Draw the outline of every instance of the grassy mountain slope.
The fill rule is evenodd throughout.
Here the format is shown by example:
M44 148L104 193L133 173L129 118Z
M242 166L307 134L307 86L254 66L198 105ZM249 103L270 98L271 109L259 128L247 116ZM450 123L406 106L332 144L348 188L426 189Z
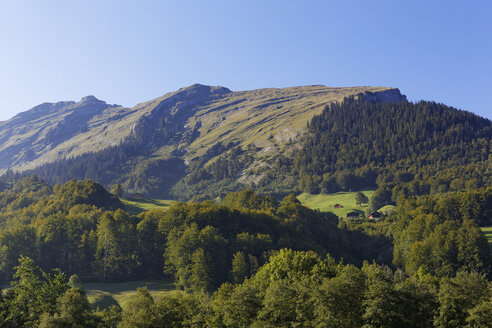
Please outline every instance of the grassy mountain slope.
M265 89L228 93L218 101L203 106L189 122L190 126L200 122L200 136L189 145L189 150L184 157L189 160L201 155L218 142L225 143L231 142L240 144L243 148L249 144L254 144L264 149L264 154L273 153L292 140L296 140L305 131L307 122L314 116L320 114L326 104L342 101L345 97L366 92L378 92L387 91L389 88L371 88L365 87L343 88L331 88L323 86L311 86L307 87L296 87L280 89Z
M395 202L400 194L418 195L490 186L491 180L490 141L492 137L492 123L471 113L431 102L410 103L397 89L372 87L334 88L322 86L313 86L233 92L223 87L192 85L128 109L110 105L89 96L78 103L45 104L0 124L0 135L6 143L0 149L0 158L5 159L0 165L2 169L12 168L25 174L36 173L51 184L72 179L92 179L108 187L119 182L128 194L139 192L150 198L185 200L222 197L229 192L251 187L260 192L281 196L302 191L312 194L379 188L374 193L379 200L370 206L376 209ZM37 135L29 137L29 126L37 127Z
M70 142L91 127L97 128L97 123L94 119L123 108L110 105L93 97L89 96L84 98L79 102L60 102L52 104L46 103L35 107L29 111L22 113L7 121L0 123L0 168L18 168L26 166L34 167L39 160L52 160L60 158L68 153L69 146L77 143Z
M127 192L141 192L155 197L168 198L172 188L180 179L189 175L191 167L210 167L235 146L240 151L249 148L251 157L247 162L251 168L265 168L278 153L289 154L299 147L298 140L306 131L307 122L328 104L341 101L348 96L361 94L384 101L398 101L404 99L397 89L374 87L335 88L315 86L233 92L226 88L194 85L129 108L110 105L89 96L77 103L69 102L41 105L8 121L0 123L0 138L5 141L0 150L0 157L12 159L0 162L0 169L8 169L28 173L37 173L51 183L86 178L94 179L108 186L114 183L122 183ZM236 168L227 174L224 184L233 188L251 183L255 178ZM198 194L204 189L198 186L193 194ZM180 196L179 187L174 195ZM192 194L180 195L185 199Z

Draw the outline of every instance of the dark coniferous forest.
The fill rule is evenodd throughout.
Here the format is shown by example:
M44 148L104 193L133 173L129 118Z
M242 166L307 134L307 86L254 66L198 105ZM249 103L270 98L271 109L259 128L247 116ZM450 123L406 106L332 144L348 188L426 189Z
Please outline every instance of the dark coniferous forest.
M303 144L303 148L297 152L294 162L295 171L300 175L300 190L315 192L329 192L378 186L382 189L391 187L395 203L398 194L413 195L433 194L465 189L471 189L489 186L491 182L489 166L492 135L492 125L490 121L465 111L456 110L433 102L422 102L376 103L350 98L340 104L333 104L326 108L320 116L316 116L308 125L308 133Z

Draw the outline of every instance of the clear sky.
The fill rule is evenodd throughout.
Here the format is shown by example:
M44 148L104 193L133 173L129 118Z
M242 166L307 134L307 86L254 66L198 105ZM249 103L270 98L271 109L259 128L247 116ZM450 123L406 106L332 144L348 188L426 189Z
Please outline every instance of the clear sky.
M320 84L331 86L352 86L361 85L397 87L411 100L432 100L492 118L492 1L368 1L260 0L256 1L216 0L136 1L110 0L0 0L0 120L5 120L40 103L79 99L90 94L108 102L131 106L194 83L226 86L233 90Z

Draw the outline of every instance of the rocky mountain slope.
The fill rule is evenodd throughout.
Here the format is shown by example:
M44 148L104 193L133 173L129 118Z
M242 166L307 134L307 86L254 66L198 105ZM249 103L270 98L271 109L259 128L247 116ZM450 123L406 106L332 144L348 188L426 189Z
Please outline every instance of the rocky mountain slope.
M108 104L89 95L78 102L69 101L42 104L11 119L0 123L0 170L12 169L17 172L36 172L51 182L61 182L70 178L93 178L107 185L121 182L128 192L142 192L156 196L167 196L176 182L187 175L187 170L194 165L208 167L230 149L242 150L249 149L252 156L248 162L251 167L260 167L268 165L270 159L280 153L286 154L299 147L298 140L305 132L308 121L323 110L327 104L341 101L348 96L361 95L370 101L392 102L406 100L397 89L378 87L362 87L334 88L322 86L312 86L232 92L228 88L200 85L196 84L129 108ZM249 184L251 179L243 170L228 178L240 183Z

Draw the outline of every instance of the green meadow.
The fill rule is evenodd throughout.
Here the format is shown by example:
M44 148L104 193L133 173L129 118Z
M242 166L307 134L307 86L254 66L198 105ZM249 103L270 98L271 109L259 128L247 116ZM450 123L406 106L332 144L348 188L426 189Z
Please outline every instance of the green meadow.
M171 205L175 201L171 200L148 199L144 198L142 199L136 198L121 198L120 200L124 205L127 212L135 215L147 210L158 209L167 210Z
M297 196L297 197L302 204L313 209L318 209L321 211L328 211L333 213L340 217L346 217L346 214L350 212L357 212L364 216L365 216L365 212L368 207L368 204L363 204L360 206L356 204L355 197L356 192L340 192L332 194L324 194L314 195L306 193L303 193ZM375 190L364 190L363 193L370 199ZM335 204L339 204L344 207L337 209L333 208Z
M156 298L167 295L172 295L182 292L175 289L171 279L167 280L143 281L115 282L101 283L84 283L84 287L87 293L89 301L94 308L102 309L114 305L125 306L126 302L134 295L135 295L138 288L147 287L153 297Z

